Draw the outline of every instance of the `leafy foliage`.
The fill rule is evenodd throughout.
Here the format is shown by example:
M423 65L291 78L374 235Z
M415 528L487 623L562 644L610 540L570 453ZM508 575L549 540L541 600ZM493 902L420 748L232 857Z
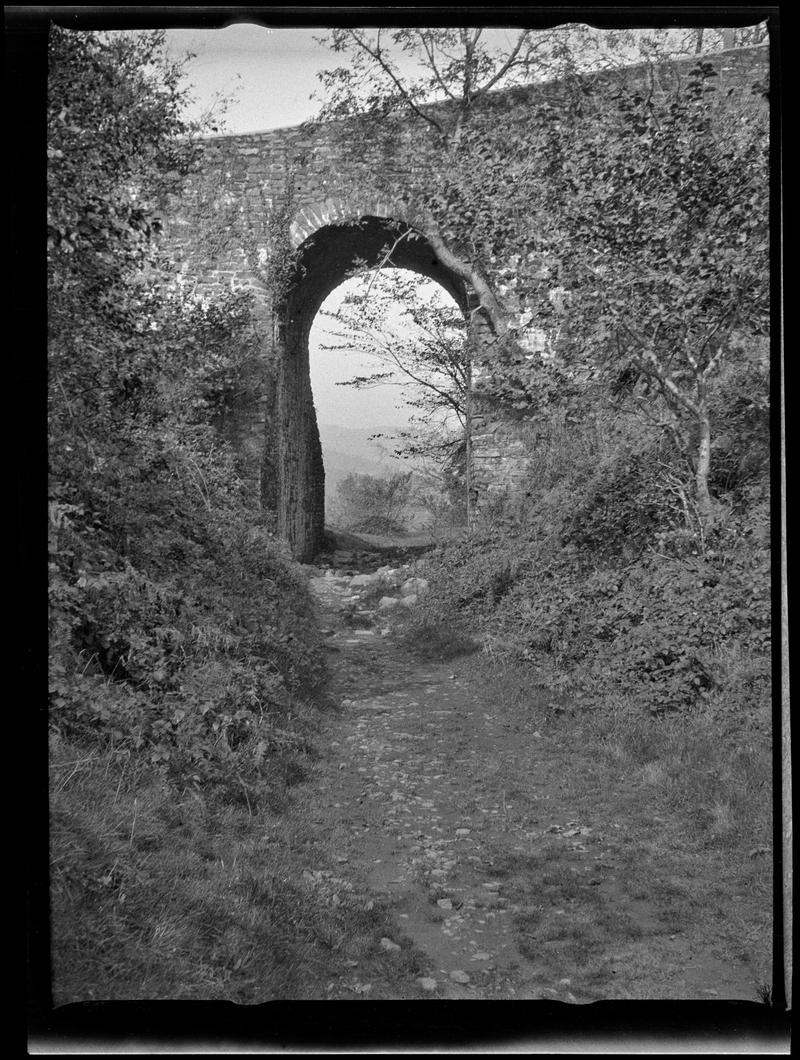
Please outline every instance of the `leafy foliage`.
M770 640L769 482L761 410L768 391L767 374L751 363L721 374L713 391L713 406L726 411L725 453L737 454L728 481L726 519L709 534L701 535L687 503L681 454L665 435L625 409L613 413L588 405L583 420L565 428L553 409L551 425L539 424L530 439L531 471L525 504L497 514L465 541L445 545L427 556L423 567L432 587L415 612L418 627L457 627L480 635L486 651L525 668L532 683L546 685L561 703L589 710L608 710L622 693L632 695L645 714L708 710L719 725L733 732L742 726L769 727Z
M645 64L634 72L585 77L584 53L566 33L516 38L503 55L492 54L475 31L342 31L333 36L334 50L358 52L354 64L325 78L336 113L351 113L359 101L361 179L383 200L402 204L404 218L425 235L441 260L463 279L481 306L472 327L484 357L473 368L474 389L484 406L519 422L529 460L529 479L514 499L497 494L482 503L481 534L433 553L426 562L433 587L415 617L420 637L464 623L483 635L486 649L529 665L536 677L575 702L597 707L625 688L654 713L711 705L718 715L739 711L754 724L762 722L769 683L767 373L763 352L768 325L767 126L762 83L716 86L717 72L704 57L678 68L665 55L745 42L727 33L643 41ZM594 52L595 69L623 66L633 41L620 38ZM367 129L376 151L410 152L407 169L378 166L364 145ZM487 91L492 86L533 82L547 70L558 79L525 96ZM421 76L403 79L391 47L417 57Z
M192 169L198 128L181 120L180 65L164 59L162 34L94 35L55 29L51 38L49 220L51 722L69 740L137 758L176 786L209 785L228 798L256 803L259 792L301 775L306 742L294 738L288 719L297 706L319 690L324 676L304 583L270 532L270 517L261 513L249 459L231 445L238 409L256 398L251 383L257 350L250 295L234 291L210 301L189 293L174 280L175 269L158 247L159 207Z
M647 64L633 75L587 77L577 42L569 33L522 33L503 55L491 50L478 30L368 31L341 30L330 39L335 51L353 53L353 64L324 76L329 92L329 114L355 113L351 163L359 181L377 198L400 205L404 218L425 236L441 261L466 282L482 310L474 322L486 362L475 367L476 392L519 417L537 417L543 408L594 383L650 388L649 413L657 409L691 467L690 502L703 529L722 515L709 487L714 440L709 407L709 381L729 354L735 334L764 335L768 321L767 248L767 131L761 85L731 87L721 100L714 87L715 68L703 59L690 71L655 65L665 41L653 40ZM492 94L490 87L530 82L545 74L559 79L527 95L524 110L513 93ZM420 77L402 78L392 48L416 56ZM630 60L630 46L623 41L615 59L604 40L595 60ZM406 154L405 167L378 165L387 152ZM585 26L575 39L598 42Z

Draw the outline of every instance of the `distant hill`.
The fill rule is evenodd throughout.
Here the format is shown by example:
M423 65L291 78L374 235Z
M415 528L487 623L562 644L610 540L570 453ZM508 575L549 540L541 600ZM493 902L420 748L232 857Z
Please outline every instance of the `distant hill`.
M335 495L338 483L351 474L365 474L384 478L405 468L402 462L381 451L381 441L370 441L370 436L377 433L391 434L396 428L388 426L347 427L321 423L319 427L326 478L326 502L330 503Z
M381 445L385 444L389 448L389 441L370 441L371 435L384 434L390 435L401 428L390 425L367 425L355 427L326 424L320 424L319 429L323 450L327 449L360 457L373 462L382 463L386 461L393 462L392 458L381 452Z
M409 462L399 460L389 455L393 444L389 438L370 442L370 436L377 434L391 435L402 428L393 425L385 426L346 427L321 423L319 427L325 471L325 506L329 515L335 511L337 487L349 474L360 474L383 478L397 473L413 470ZM417 530L429 523L430 515L426 509L412 502L406 512L406 519L409 530ZM389 451L383 452L382 445Z

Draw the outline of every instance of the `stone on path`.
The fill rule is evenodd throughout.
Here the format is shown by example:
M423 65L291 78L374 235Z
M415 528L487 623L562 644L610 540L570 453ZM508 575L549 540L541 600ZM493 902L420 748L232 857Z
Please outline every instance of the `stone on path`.
M358 574L350 579L350 583L352 587L365 587L374 585L378 581L380 580L378 576L373 574Z
M401 946L384 936L380 941L381 948L388 952L400 952Z
M437 900L437 905L441 908L446 910L450 910L453 908L452 901L446 898L441 899Z
M424 592L429 588L429 583L427 579L416 577L412 577L405 581L401 586L401 596L418 595Z
M424 992L432 992L436 990L438 985L436 980L433 978L427 977L423 977L416 980Z
M468 984L470 981L470 977L464 970L455 970L450 972L450 977L454 982L462 984Z
M387 611L396 608L400 602L396 597L385 596L380 598L377 606L379 611Z

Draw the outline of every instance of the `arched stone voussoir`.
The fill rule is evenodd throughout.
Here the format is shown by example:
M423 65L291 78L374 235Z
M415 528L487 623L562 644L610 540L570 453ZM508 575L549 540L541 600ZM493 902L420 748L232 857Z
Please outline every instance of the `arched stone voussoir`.
M294 218L289 231L291 246L296 250L312 235L321 228L331 225L344 224L357 224L362 217L369 216L407 222L407 212L402 204L390 204L384 200L377 199L356 201L343 197L330 197L316 204L304 206Z

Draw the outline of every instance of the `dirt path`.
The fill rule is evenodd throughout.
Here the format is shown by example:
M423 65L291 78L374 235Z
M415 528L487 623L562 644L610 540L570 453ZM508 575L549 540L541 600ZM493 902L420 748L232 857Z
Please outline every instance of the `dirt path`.
M365 895L391 904L399 931L427 956L427 970L413 978L419 997L490 999L545 998L584 1003L602 997L719 997L755 1000L758 974L746 954L736 954L725 910L717 909L705 880L692 880L697 862L675 823L654 815L632 783L604 796L602 809L592 788L592 756L563 747L554 735L537 731L521 714L507 711L457 663L431 664L410 660L378 612L368 628L354 628L343 620L360 601L350 578L318 570L310 578L330 647L335 692L344 709L327 723L328 748L317 768L313 794L317 824L336 837L337 872ZM691 929L695 921L713 922L718 917L715 945ZM723 870L706 851L705 866L711 876ZM397 943L388 937L380 943L390 954ZM659 845L647 845L654 828L659 832Z
M381 628L349 629L339 623L344 604L352 595L348 585L322 577L313 581L325 623L334 631L328 640L335 651L336 690L343 698L344 714L323 781L328 808L346 815L349 843L341 853L371 891L391 897L402 930L431 960L432 968L419 990L450 998L514 996L511 978L520 958L513 941L508 902L482 863L481 838L487 829L497 829L503 817L503 804L481 784L482 767L470 732L476 719L452 664L410 664L391 636L381 636ZM491 739L492 717L480 717L483 739Z

